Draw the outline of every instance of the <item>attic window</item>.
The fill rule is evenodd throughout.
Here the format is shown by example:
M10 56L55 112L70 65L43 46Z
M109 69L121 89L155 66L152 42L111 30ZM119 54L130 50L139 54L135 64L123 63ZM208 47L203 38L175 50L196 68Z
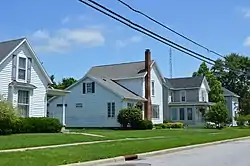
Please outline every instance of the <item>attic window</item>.
M82 91L83 94L90 93L95 93L95 82L86 82L88 83L83 83L83 93Z
M25 80L26 76L26 66L27 68L26 63L26 58L20 57L19 56L18 70L18 79L23 80Z

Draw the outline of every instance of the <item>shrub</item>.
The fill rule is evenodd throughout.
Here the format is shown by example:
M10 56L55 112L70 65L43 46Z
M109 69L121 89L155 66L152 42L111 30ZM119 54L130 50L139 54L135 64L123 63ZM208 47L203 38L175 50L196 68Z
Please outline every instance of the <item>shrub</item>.
M4 135L13 133L12 132L13 124L15 122L16 118L17 118L15 109L13 108L11 104L6 101L2 101L4 100L0 101L0 135Z
M184 124L180 122L172 122L174 123L170 123L156 124L155 127L156 129L160 129L171 128L183 128L184 126Z
M205 124L205 128L209 129L213 129L216 128L216 124L212 122L206 122Z
M163 123L172 123L172 121L168 120L164 120Z
M128 128L129 124L132 129L136 129L141 128L138 126L140 126L142 119L142 114L141 110L138 109L134 107L135 108L126 108L121 110L118 115L117 120L122 126L124 128Z
M237 125L243 127L241 126L245 126L248 121L248 123L249 125L250 117L249 115L245 116L247 115L238 115L240 116L236 116L235 118Z
M153 124L152 121L148 120L142 120L139 125L139 128L137 128L143 130L152 129L153 128Z
M32 117L30 118L19 118L15 121L13 129L14 134L15 133L56 133L61 131L62 126L58 119L43 117Z
M216 103L217 104L211 106L211 108L205 115L207 121L212 122L216 124L216 126L222 126L220 125L226 123L228 118L227 109L225 103L221 102L220 102Z

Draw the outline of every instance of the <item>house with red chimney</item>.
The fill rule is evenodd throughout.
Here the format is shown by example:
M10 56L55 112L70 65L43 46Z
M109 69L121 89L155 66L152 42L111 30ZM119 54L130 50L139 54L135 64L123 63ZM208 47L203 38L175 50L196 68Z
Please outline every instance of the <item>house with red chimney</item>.
M71 92L65 96L59 97L55 97L49 100L48 111L50 117L58 118L64 124L68 127L120 127L120 125L117 121L117 115L121 109L136 106L134 105L141 106L143 117L151 120L155 124L163 123L163 82L165 81L155 61L151 59L150 50L145 50L145 60L136 62L125 63L95 66L90 69L83 78L65 90L67 90Z

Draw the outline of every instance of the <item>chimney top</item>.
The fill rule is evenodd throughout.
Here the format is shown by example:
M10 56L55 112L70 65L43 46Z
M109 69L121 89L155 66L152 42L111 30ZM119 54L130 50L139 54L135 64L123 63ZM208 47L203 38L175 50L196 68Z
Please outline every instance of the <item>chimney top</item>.
M151 51L149 50L151 49L146 49L145 53L146 51L146 53Z

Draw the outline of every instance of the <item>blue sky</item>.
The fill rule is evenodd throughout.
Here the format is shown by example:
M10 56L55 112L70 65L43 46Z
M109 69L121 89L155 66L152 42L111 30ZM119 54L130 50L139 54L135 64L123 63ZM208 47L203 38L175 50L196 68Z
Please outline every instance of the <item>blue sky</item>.
M119 23L84 5L77 0L55 0L51 1L47 0L39 1L23 0L25 1L2 1L0 9L0 20L1 24L0 29L0 40L6 40L26 36L45 67L49 74L54 74L58 81L63 77L71 77L81 78L91 66L105 64L143 60L144 58L144 52L146 48L151 48L152 58L156 60L164 76L169 76L169 47L137 32ZM224 55L233 52L249 55L250 51L250 4L247 0L235 1L195 1L172 0L164 1L148 1L146 3L141 0L131 1L125 0L134 7L161 21L172 28L180 32L211 49L216 51ZM135 13L120 4L115 0L98 0L104 5L140 24L178 43L214 59L219 58L192 44ZM173 49L173 77L189 76L198 68L200 61Z

